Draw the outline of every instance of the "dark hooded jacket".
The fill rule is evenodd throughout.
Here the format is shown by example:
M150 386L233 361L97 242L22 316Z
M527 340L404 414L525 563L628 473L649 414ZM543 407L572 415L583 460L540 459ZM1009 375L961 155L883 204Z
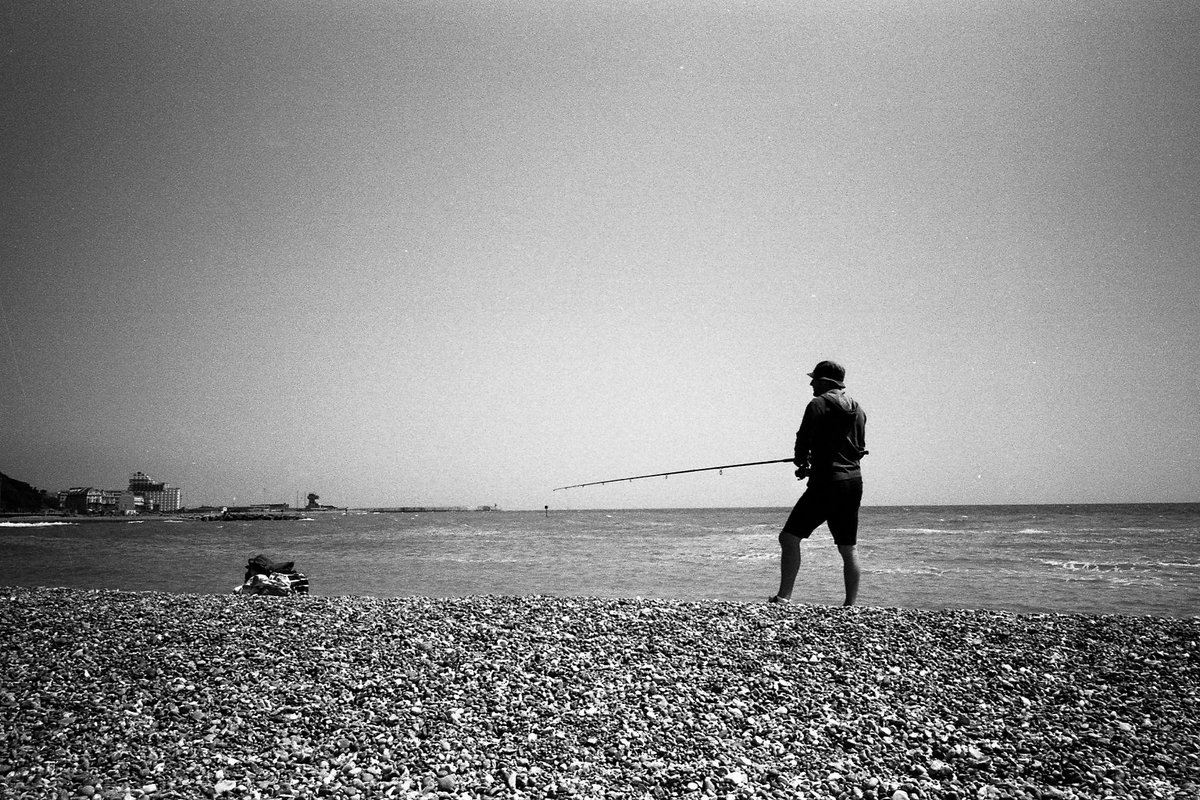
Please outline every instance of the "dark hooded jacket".
M840 389L834 389L815 397L808 403L796 438L794 463L807 468L810 484L835 481L861 477L860 460L867 452L865 438L866 415L861 406Z

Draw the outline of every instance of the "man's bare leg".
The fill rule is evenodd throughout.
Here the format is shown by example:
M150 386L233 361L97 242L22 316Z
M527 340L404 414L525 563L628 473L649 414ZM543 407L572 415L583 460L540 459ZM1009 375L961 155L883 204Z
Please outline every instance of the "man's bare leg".
M838 545L838 550L843 562L843 571L846 595L843 606L854 606L859 588L860 570L856 556L856 545L850 545L846 546Z
M790 599L801 562L801 540L797 537L781 531L779 535L779 541L781 549L781 576L779 590L776 597L785 601Z

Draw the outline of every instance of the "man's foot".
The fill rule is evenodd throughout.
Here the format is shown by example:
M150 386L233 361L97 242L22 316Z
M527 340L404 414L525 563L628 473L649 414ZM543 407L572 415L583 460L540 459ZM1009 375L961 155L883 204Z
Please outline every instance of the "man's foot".
M773 604L778 604L789 603L790 599L781 597L777 595L775 595L769 598L768 603Z

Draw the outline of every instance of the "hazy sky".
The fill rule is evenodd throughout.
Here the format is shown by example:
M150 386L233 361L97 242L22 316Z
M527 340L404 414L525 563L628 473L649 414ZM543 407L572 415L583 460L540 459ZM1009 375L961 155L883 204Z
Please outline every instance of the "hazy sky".
M499 504L505 508L791 505L801 487L784 464L552 493L554 486L635 474L789 456L816 360L835 357L846 365L849 391L869 412L865 504L1200 501L1200 6L1192 2L290 2L36 2L9 3L4 33L0 246L0 471L52 491L79 484L118 489L136 469L183 488L187 503L291 502L311 490L334 505Z

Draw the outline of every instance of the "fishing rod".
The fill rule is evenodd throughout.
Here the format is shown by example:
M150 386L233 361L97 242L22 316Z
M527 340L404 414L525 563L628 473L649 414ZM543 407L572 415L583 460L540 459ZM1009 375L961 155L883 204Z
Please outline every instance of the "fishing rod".
M636 480L655 477L664 477L672 475L718 470L767 464L786 463L791 463L794 459L790 457L782 459L741 463L657 473L604 480L559 487L555 488L553 491L612 483Z

